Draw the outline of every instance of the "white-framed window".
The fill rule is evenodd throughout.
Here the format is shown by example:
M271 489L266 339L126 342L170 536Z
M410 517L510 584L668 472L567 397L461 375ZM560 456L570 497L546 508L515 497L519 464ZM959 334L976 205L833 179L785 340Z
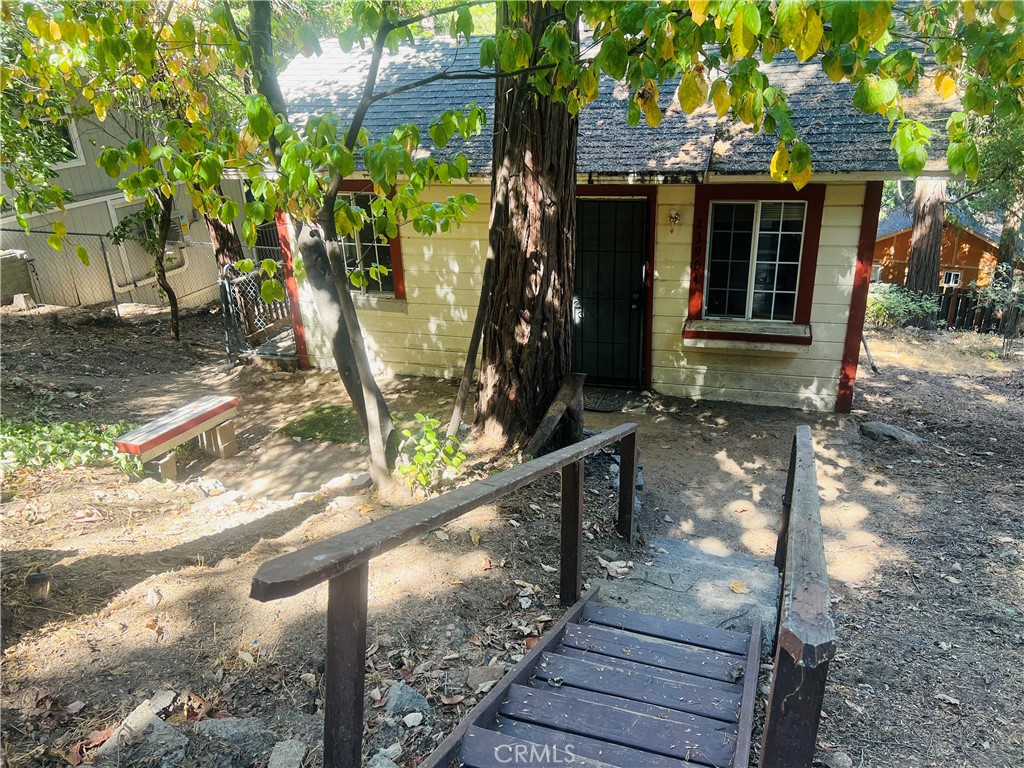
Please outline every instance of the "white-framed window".
M961 284L961 271L950 271L948 270L943 272L942 279L942 287L955 287Z
M803 201L745 201L741 202L712 202L710 221L704 307L704 317L794 322L807 204Z
M85 160L76 124L72 118L66 118L51 127L64 146L64 155L67 159L53 165L55 171L85 165Z
M881 278L881 273L882 265L873 265L872 268L871 278L871 282L874 283L880 282Z
M349 193L348 196L352 205L362 209L370 219L354 236L342 238L343 250L347 270L360 270L367 282L358 288L361 293L386 294L390 295L394 293L394 277L392 261L391 243L375 237L371 211L371 194Z

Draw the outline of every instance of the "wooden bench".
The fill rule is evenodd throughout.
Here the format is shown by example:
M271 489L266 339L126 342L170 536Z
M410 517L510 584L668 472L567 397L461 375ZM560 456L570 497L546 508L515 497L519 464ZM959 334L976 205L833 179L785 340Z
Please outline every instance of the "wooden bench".
M201 447L219 458L227 458L238 453L233 420L237 411L238 397L210 395L194 401L119 437L114 443L121 452L138 455L144 464L147 472L163 480L176 480L176 465L173 449L197 436Z

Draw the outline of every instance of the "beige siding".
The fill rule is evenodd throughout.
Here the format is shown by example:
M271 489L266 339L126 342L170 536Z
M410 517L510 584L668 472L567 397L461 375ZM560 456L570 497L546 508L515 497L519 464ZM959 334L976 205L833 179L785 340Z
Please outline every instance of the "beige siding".
M656 391L679 396L825 410L831 410L835 405L852 288L865 185L830 185L826 192L811 319L813 343L784 352L766 352L746 348L738 342L728 349L697 348L683 345L682 328L687 316L694 190L686 187L659 188L655 269L655 295L652 348L652 385ZM680 214L680 225L670 232L669 213L674 210Z
M691 186L661 186L657 195L652 348L652 385L655 390L670 395L812 409L831 410L835 403L852 288L865 184L829 185L826 195L811 318L813 343L779 352L756 351L737 343L726 349L697 348L683 345L682 330L687 314L695 189ZM422 237L406 226L401 235L407 302L371 297L358 303L370 357L378 371L448 377L459 376L473 323L487 245L487 188L474 188L480 204L460 228L448 234ZM328 341L320 330L307 291L301 291L311 356L317 365L333 367ZM678 224L671 226L670 214L678 214Z

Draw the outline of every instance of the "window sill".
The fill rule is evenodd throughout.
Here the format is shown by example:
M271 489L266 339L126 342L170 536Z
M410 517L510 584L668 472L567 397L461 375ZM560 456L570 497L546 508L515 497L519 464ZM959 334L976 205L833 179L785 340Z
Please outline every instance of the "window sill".
M759 351L798 352L798 347L811 345L813 339L810 325L777 322L714 319L710 320L688 320L684 323L682 335L684 347L716 349L745 349Z
M392 295L374 294L361 294L353 293L353 300L357 310L369 310L408 314L408 306L407 301L394 298Z

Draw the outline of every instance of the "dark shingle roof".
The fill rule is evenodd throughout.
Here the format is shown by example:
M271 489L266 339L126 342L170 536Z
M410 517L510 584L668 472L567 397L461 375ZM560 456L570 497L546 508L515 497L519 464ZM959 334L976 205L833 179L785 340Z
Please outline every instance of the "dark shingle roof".
M580 112L578 166L580 173L615 176L649 174L696 181L708 170L721 174L766 174L777 139L719 121L709 105L688 116L670 96L676 85L666 83L661 90L665 118L656 130L643 123L634 129L626 123L626 89L603 76L598 100ZM781 56L761 67L771 82L782 86L789 95L797 131L811 145L815 173L894 173L899 171L884 118L862 113L851 106L853 86L833 84L817 64L799 64L794 57ZM296 125L311 115L332 112L347 121L359 98L370 51L357 49L345 54L334 40L325 40L321 57L298 57L280 74L280 84ZM415 123L424 130L424 145L431 145L425 131L431 120L442 111L475 102L493 116L493 80L439 80L383 99L370 109L364 126L375 136L390 132L396 124ZM479 38L458 47L450 38L419 38L414 45L404 45L397 54L382 57L377 92L412 82L444 69L461 72L478 68ZM457 147L469 157L473 173L485 174L490 170L490 126L479 136Z
M1001 234L1003 217L1001 213L995 212L980 214L963 205L949 204L945 210L946 218L966 230L971 232L993 244L998 245ZM879 222L875 239L881 239L911 229L913 225L913 218L911 213L906 207L898 206L886 214Z

